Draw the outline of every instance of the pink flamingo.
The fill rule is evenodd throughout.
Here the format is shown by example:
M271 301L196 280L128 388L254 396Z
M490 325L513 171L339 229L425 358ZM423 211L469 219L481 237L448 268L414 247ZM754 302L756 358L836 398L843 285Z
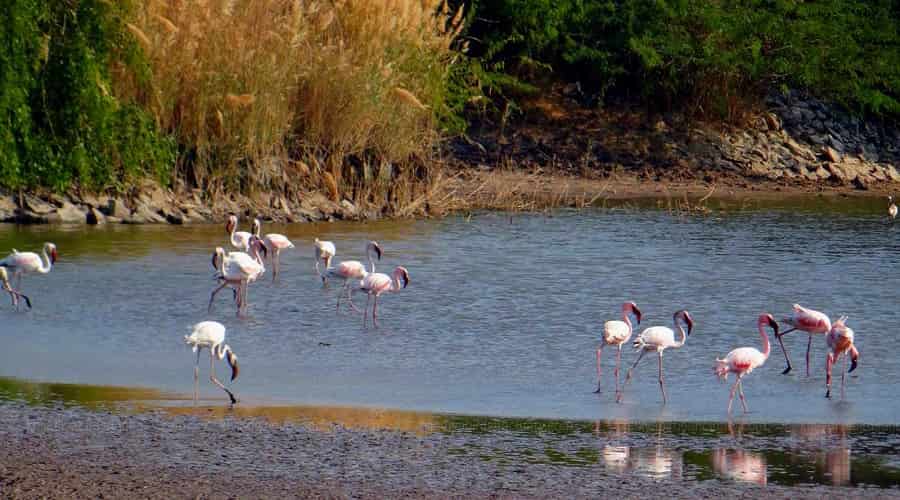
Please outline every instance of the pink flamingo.
M658 326L645 329L633 343L634 347L641 350L641 354L627 372L626 379L621 391L617 397L617 402L621 402L626 387L632 376L633 371L646 352L658 352L659 368L659 375L658 379L663 398L663 403L667 404L667 396L664 385L662 361L664 350L668 348L680 348L685 344L687 336L691 333L693 326L693 319L687 310L680 310L673 314L674 327L679 330L681 337L679 341L675 341L675 334L673 329L666 327ZM687 327L687 333L682 326L682 321Z
M28 309L32 308L30 300L27 296L14 289L10 286L8 275L5 267L0 267L0 283L2 283L2 290L10 294L13 306L18 310L19 298L24 299L27 305Z
M316 238L314 242L315 254L316 262L315 267L317 272L322 280L324 285L327 281L327 277L325 273L331 268L331 262L336 254L336 249L334 244L329 241L322 241ZM325 272L320 271L319 265L320 261L324 264Z
M794 304L791 316L785 317L783 322L793 327L776 335L786 359L787 367L781 374L786 374L791 371L792 367L789 355L783 343L781 337L788 333L797 330L804 331L809 334L809 339L806 354L806 370L807 378L810 374L810 354L813 334L827 334L831 329L831 322L827 315L821 312L805 308L798 304Z
M57 250L55 244L48 242L43 244L43 250L41 256L32 252L19 252L13 248L12 253L2 260L0 260L0 267L5 267L12 271L17 281L15 289L21 289L21 280L23 275L33 273L46 274L50 272L58 257Z
M844 399L845 393L845 374L854 371L857 367L859 354L854 344L854 331L846 325L847 316L841 316L834 324L826 336L826 342L829 350L826 360L826 397L830 399L830 391L832 375L832 367L839 359L843 357L843 361L841 387L841 399ZM847 357L851 357L851 366L849 370L846 370L846 361Z
M355 311L359 311L353 303L350 293L350 280L354 280L358 281L363 279L370 273L375 273L375 258L380 260L382 256L382 250L379 244L374 241L369 241L366 246L366 253L369 266L369 270L359 261L344 261L340 263L335 267L326 269L325 273L327 277L344 280L344 284L341 291L338 295L336 311L339 311L341 298L345 292L347 295L349 306Z
M382 273L370 273L362 280L359 286L355 291L361 291L367 293L367 298L366 309L364 312L364 325L365 327L368 311L369 300L374 296L374 304L372 310L373 323L377 329L378 324L377 319L377 299L381 294L391 292L397 292L408 286L410 280L408 271L403 266L397 266L390 276Z
M229 240L232 246L237 249L245 252L249 250L249 241L252 234L251 232L241 231L236 231L238 222L238 217L232 214L228 218L226 224L226 231L229 235Z
M605 345L613 345L617 347L616 362L614 371L616 394L619 392L619 373L622 345L631 338L633 330L632 324L630 318L630 314L634 314L638 326L641 320L641 312L634 302L625 302L621 307L623 321L616 320L604 322L604 330L600 345L597 350L597 371L598 385L595 393L599 393L601 389L600 381L601 377L601 362L602 350Z
M776 337L779 332L778 325L773 316L767 313L761 313L758 318L757 325L759 334L762 338L763 352L751 347L737 348L728 353L724 359L717 359L714 368L714 372L723 382L727 380L729 373L734 373L737 379L731 389L728 407L728 412L730 415L736 390L739 390L740 399L744 412L748 412L742 387L742 378L758 367L764 364L770 353L770 343L765 330L767 326L772 328Z
M288 238L283 235L275 233L269 233L261 238L268 251L272 253L272 267L273 265L272 281L274 282L280 269L280 252L285 249L294 248L293 244ZM253 222L253 233L258 239L260 236L261 222L257 217Z

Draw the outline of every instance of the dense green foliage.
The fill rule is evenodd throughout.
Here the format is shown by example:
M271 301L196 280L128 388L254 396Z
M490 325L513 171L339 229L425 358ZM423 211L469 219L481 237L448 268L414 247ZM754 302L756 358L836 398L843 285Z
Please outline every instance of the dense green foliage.
M755 96L774 85L799 86L840 102L857 111L897 117L900 112L900 2L894 0L824 0L810 1L788 0L697 1L687 0L472 0L469 17L471 38L481 42L474 54L525 80L541 79L551 70L556 78L578 80L603 96L611 95L639 97L646 102L663 106L692 105L727 118L738 101Z
M74 183L93 189L116 186L143 175L152 174L163 179L173 161L173 145L156 133L155 124L137 107L118 101L110 92L110 58L115 55L117 61L134 60L134 42L126 35L113 2L86 0L74 2L35 0L7 0L0 3L0 185L16 188L41 186L61 190Z

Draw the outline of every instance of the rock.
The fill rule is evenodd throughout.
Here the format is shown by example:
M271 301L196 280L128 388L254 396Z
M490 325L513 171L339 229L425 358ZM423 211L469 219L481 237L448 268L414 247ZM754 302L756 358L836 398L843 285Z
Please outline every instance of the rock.
M341 207L343 211L342 215L344 219L355 218L357 214L357 208L353 203L346 199L341 201Z
M0 222L7 222L15 220L16 212L18 207L14 200L14 196L0 192Z
M185 218L181 211L176 209L172 209L163 209L162 213L166 221L170 224L177 225L181 225L185 223Z
M833 163L837 163L841 161L841 155L834 149L832 147L826 146L823 151L824 155L829 161Z
M863 190L868 190L868 183L863 179L857 176L857 177L853 179L852 184L856 189Z
M56 210L54 206L41 200L35 196L25 195L23 204L22 205L25 210L32 213L45 216L48 215Z
M811 161L815 160L815 155L808 149L798 143L794 139L790 138L784 144L790 149L792 153L796 155Z
M780 130L782 126L779 118L773 113L764 113L764 118L768 128L771 131L776 131Z
M830 172L821 166L816 169L814 173L818 180L823 180L827 179L831 177L831 172Z
M166 222L166 219L161 215L155 211L145 203L140 203L132 213L127 218L123 219L125 223L133 224L156 223L161 223Z
M118 217L112 216L106 216L106 222L112 224L122 223L123 219Z
M67 223L65 224L73 223L82 224L86 222L86 215L85 211L71 203L66 201L64 201L61 207L47 217L50 222Z
M86 223L91 225L95 225L104 224L107 222L106 216L96 207L92 207L88 209L86 216Z
M108 199L104 198L105 201L101 201L101 199L93 195L89 194L83 194L79 196L79 197L82 204L88 207L95 208L99 209L108 203Z
M105 209L101 206L100 209L105 215L115 217L123 220L128 218L130 214L130 211L122 198L110 198Z

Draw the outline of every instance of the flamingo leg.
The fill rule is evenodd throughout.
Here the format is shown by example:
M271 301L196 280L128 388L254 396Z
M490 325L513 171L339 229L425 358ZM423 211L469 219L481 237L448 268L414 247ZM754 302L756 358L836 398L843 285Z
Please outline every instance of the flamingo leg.
M21 285L22 275L21 271L16 271L15 276L17 281L16 282L16 289L21 289Z
M339 313L341 300L345 289L347 288L347 284L348 282L349 281L345 280L344 284L339 294L338 293L336 308L336 314Z
M214 370L215 363L215 359L214 350L210 348L210 381L221 388L227 393L233 406L237 401L232 392L221 383L215 376L215 368Z
M615 390L618 395L619 389L619 375L621 356L621 344L618 345L616 359L616 363L614 371L615 383Z
M809 377L810 375L810 358L811 348L812 338L812 334L809 334L809 338L808 343L806 354L806 376Z
M841 386L841 400L843 400L845 396L845 376L847 372L847 358L848 356L846 352L843 357L842 375Z
M198 401L199 385L199 367L200 353L202 349L198 347L196 355L194 371L194 401L195 407Z
M746 404L745 397L743 392L742 381L742 377L738 377L738 387L739 395L742 406L744 413L748 413L748 408Z
M629 381L630 381L632 377L632 373L634 369L643 357L647 351L642 349L640 355L629 369L626 375L626 379L622 387L622 391L618 394L617 399L617 403L620 403L624 395L625 390Z
M24 299L29 310L32 309L31 301L30 301L29 297L16 291L13 291L12 294L14 294L15 300L14 300L17 312L19 309L19 299Z
M368 315L369 305L369 303L371 298L371 294L367 293L367 297L366 306L364 312L364 327L366 327L366 323Z
M727 410L730 415L732 412L732 407L733 401L737 388L740 383L740 376L738 375L735 382L732 387L730 391L730 395L729 399L728 408Z
M378 329L377 310L377 300L378 296L377 293L374 297L372 314L374 327Z
M598 382L597 383L597 387L594 393L600 393L601 389L601 360L603 344L601 342L601 346L597 349L596 354L596 358L597 378Z
M787 349L785 347L781 338L782 336L795 330L797 328L791 328L782 332L776 336L782 349L786 362L787 366L781 374L786 374L790 372L792 368L791 363Z
M663 356L663 352L661 349L658 354L659 376L659 383L663 398L664 405L667 404L667 395L665 390L663 374L663 361L662 363Z
M826 360L826 393L825 398L831 398L830 391L832 373L832 368L834 361L834 357L832 353L828 353Z
M230 284L228 282L223 280L222 284L220 286L213 290L211 294L208 306L208 312L210 312L213 304L214 298L218 292L222 290L224 288Z
M280 260L279 256L280 250L276 249L273 252L272 262L273 264L273 273L272 282L275 282L277 276L279 272L280 264Z
M358 313L360 311L355 305L352 300L352 285L351 287L348 280L346 283L347 295L348 303L353 311Z

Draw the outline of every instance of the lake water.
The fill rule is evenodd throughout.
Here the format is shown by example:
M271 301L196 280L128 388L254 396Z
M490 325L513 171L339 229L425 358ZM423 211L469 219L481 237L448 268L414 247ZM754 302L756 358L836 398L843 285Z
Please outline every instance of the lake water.
M446 413L595 420L725 422L728 391L712 374L713 361L737 346L761 347L755 319L762 310L781 318L795 301L836 316L847 313L861 354L859 368L849 377L846 401L824 399L825 342L814 337L811 378L805 377L806 334L784 336L794 363L793 373L783 377L784 359L776 342L770 360L744 380L750 415L738 417L745 422L875 424L898 424L900 368L893 329L900 324L897 302L900 226L886 223L880 198L835 205L827 203L756 207L691 217L639 206L528 214L479 213L443 219L263 226L263 232L285 233L298 247L281 254L282 277L273 286L267 278L251 286L248 316L238 319L229 293L221 293L211 314L205 309L213 283L210 256L214 246L228 246L223 225L67 227L0 225L0 249L38 250L43 241L55 241L61 258L50 274L26 276L22 287L35 304L31 312L14 312L7 301L0 311L0 376L30 380L146 387L174 393L190 393L193 381L193 355L182 339L193 323L212 318L228 326L227 340L240 358L242 373L232 387L243 404L371 406ZM645 316L641 326L670 325L673 311L687 307L696 324L684 348L668 350L664 361L670 404L662 406L654 356L644 356L622 404L614 403L611 348L604 353L604 393L595 395L595 351L604 320L619 319L623 300L637 301ZM378 270L405 265L411 274L410 287L379 302L380 328L363 328L361 316L344 310L335 314L336 287L323 288L314 271L312 243L314 237L334 241L341 259L362 259L365 241L377 239L386 252ZM201 361L201 394L224 403L223 393L207 383L207 355ZM623 348L623 368L634 360L636 352ZM228 366L219 362L216 370L224 379Z

